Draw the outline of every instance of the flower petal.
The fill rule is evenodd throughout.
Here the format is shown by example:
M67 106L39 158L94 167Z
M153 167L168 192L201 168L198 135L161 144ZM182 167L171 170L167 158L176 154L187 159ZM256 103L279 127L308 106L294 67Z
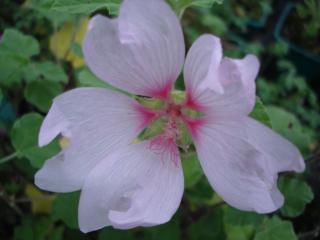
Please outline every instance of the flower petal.
M276 185L277 176L277 172L270 173L267 167L262 154L247 142L240 138L246 138L245 131L241 132L237 131L240 136L232 136L233 129L242 129L245 125L245 121L236 119L233 124L234 126L230 128L225 126L220 126L219 123L211 124L208 123L201 126L198 133L199 137L195 142L198 155L203 169L210 183L216 192L229 204L239 209L249 211L255 211L259 213L266 213L274 211L282 205L284 200Z
M207 89L213 90L219 93L223 93L223 88L219 79L218 71L222 57L222 49L220 39L212 35L206 34L198 38L192 46L189 51L187 55L186 62L184 68L184 74L186 89L189 95L193 96L193 100L196 100L201 92Z
M229 86L225 89L223 94L220 94L212 90L207 89L200 92L199 93L196 99L189 95L188 101L186 104L190 104L190 108L195 108L196 110L205 113L204 118L213 120L218 118L221 119L225 119L244 116L247 108L246 97L243 93L243 87L241 83L234 83Z
M92 71L100 78L119 88L139 95L159 97L166 97L179 74L182 68L184 61L185 50L182 30L177 17L167 4L162 0L125 0L121 7L118 19L114 20L109 19L100 15L95 16L91 21L84 40L83 49L86 61Z
M117 151L102 161L89 175L82 190L79 206L79 223L81 231L87 232L99 229L105 226L111 225L116 228L127 229L139 226L151 226L164 223L170 219L177 209L180 203L183 192L183 175L180 160L178 166L168 159L162 159L160 155L154 152L150 149L150 142L146 141L138 144L132 144Z
M35 177L35 181L36 185L43 189L58 192L66 192L78 190L82 187L85 178L93 167L102 159L115 149L129 144L138 134L143 126L141 124L144 120L142 115L135 107L137 103L128 97L105 89L93 88L80 88L65 93L55 98L52 106L41 127L39 135L39 143L41 146L47 144L60 133L69 138L70 144L66 147L55 157L45 162L44 166L38 171Z
M246 122L248 134L249 140L248 138L249 143L253 145L258 151L262 153L266 159L266 164L270 172L276 172L291 171L300 172L304 171L305 167L305 163L303 158L301 154L297 148L291 143L287 140L264 125L251 118L247 118Z
M237 59L225 58L222 60L220 68L219 67L220 80L224 88L227 88L231 84L241 81L244 87L243 88L245 94L247 98L246 102L247 104L247 115L251 112L255 104L256 90L255 80L259 71L260 65L259 61L256 56L249 54L245 58L241 59Z

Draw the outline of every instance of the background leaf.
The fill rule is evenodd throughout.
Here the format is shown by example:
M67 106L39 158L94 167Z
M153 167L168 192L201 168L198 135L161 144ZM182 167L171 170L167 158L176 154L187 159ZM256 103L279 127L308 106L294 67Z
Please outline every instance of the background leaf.
M59 83L42 80L38 80L40 81L35 81L28 83L25 89L24 94L25 97L28 102L35 106L40 110L44 112L48 111L52 103L53 98L62 92L62 87Z
M78 77L78 82L80 86L91 87L109 88L109 89L113 87L111 86L107 83L106 82L99 79L94 75L93 74L88 68L85 68L79 72Z
M116 14L119 7L121 0L89 0L91 1L85 0L55 0L55 1L52 7L53 10L72 13L75 14L89 14L95 11L100 9L104 9L104 8L109 10L111 14Z
M164 239L177 240L181 239L181 231L179 226L179 222L177 219L177 217L173 217L173 218L170 223L167 223L157 226L146 229L145 234L145 239L152 240L160 240Z
M26 35L14 29L6 29L3 34L0 45L0 52L1 54L12 55L16 55L27 58L31 57L38 54L40 50L38 42L34 37Z
M260 229L257 233L254 239L255 240L297 240L293 227L291 222L282 220L279 217L275 216L271 218L266 220L262 225Z
M70 193L64 193L58 194L53 204L52 215L53 219L58 220L62 220L68 227L73 228L78 228L78 205L80 196L80 192L74 192Z
M132 233L129 233L131 232L115 229L114 229L111 227L106 227L99 233L98 240L133 240L135 239Z
M222 209L215 209L210 211L189 226L187 230L189 240L215 239L224 239L225 235L223 225L223 214Z
M178 16L181 16L185 9L192 6L207 8L211 8L214 3L219 3L219 4L223 3L223 0L168 0L168 2L172 7L174 9Z
M309 136L304 131L299 120L292 114L287 111L282 109L278 107L271 106L267 106L266 109L270 117L272 124L274 130L282 135L290 141L294 143L303 153L305 153L309 151L309 145L311 144L311 140Z
M30 199L32 208L32 212L36 214L39 213L47 213L47 214L51 212L53 200L54 200L54 196L52 195L46 194L38 189L34 186L30 184L29 183L26 187L25 192L29 199Z
M304 211L306 204L310 203L313 199L314 196L312 190L308 184L302 180L285 177L281 177L279 181L279 188L280 190L283 194L285 198L285 202L283 207L281 209L281 213L285 216L291 217L295 217L299 215Z
M185 182L185 188L190 188L194 186L201 178L203 175L203 174L199 161L195 152L190 152L181 156Z
M48 159L54 155L58 152L59 148L57 141L54 141L45 147L39 148L37 143L39 130L43 119L42 116L36 113L28 113L16 121L13 126L11 133L11 137L12 143L20 157L25 157L30 160L31 165L37 168L41 167L44 161Z
M270 118L267 111L260 98L258 97L256 97L256 102L254 108L250 114L251 117L264 124L270 128L272 128L272 126Z
M31 57L39 53L39 44L37 40L33 37L24 34L14 29L6 29L3 34L2 38L0 42L0 84L6 86L10 86L15 83L19 83L22 79L23 73L23 69L27 66L29 62Z
M61 66L52 62L48 61L44 61L42 62L37 63L35 62L31 63L26 67L25 72L25 77L27 81L34 81L39 79L39 78L53 82L56 82L67 83L68 79L68 77Z
M27 218L23 219L22 224L14 229L14 240L44 240L47 235L48 237L50 230L50 226L51 222L49 218L47 218L43 217L35 219L37 218L25 217Z
M264 218L264 216L263 215L252 212L249 212L241 211L232 207L228 207L224 209L224 222L231 225L240 226L246 225L259 226L262 222Z
M74 43L81 44L85 34L87 27L88 22L89 22L88 18L82 18L74 24L73 22L67 22L62 25L60 29L51 36L49 45L50 49L53 53L57 59L70 61L74 67L78 68L84 65L84 61L82 56L81 56L76 52L74 47L72 47Z
M225 223L225 227L227 238L225 239L230 240L251 240L254 234L254 227L250 225L242 226L237 226L226 224Z
M53 26L55 29L65 22L74 19L75 16L67 12L62 12L56 11L52 9L52 5L54 4L55 0L28 0L24 3L25 7L35 10L38 14L52 22Z

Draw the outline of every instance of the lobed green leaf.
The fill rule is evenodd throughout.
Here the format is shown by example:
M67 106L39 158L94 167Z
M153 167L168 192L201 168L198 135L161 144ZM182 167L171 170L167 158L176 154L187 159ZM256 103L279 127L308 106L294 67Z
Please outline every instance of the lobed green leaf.
M43 119L42 116L37 113L28 113L19 119L15 122L11 131L11 140L14 147L17 152L19 157L26 157L30 162L32 166L36 168L40 168L43 164L46 159L48 159L54 155L59 151L59 146L57 142L58 141L54 141L48 145L44 147L40 148L37 143L38 135L41 123Z
M275 216L269 219L268 219L263 223L258 231L255 236L254 240L297 240L297 237L294 231L293 226L291 222L282 220L279 217Z
M113 15L117 14L121 1L122 0L55 0L55 1L52 6L52 10L54 10L64 12L68 12L74 14L83 14L87 15L91 13L100 9L108 9L109 13Z
M62 193L57 196L53 204L52 212L52 216L54 220L62 220L68 227L76 229L78 228L78 205L80 196L80 192L74 192L70 193Z
M281 213L285 216L290 217L294 217L298 216L303 213L306 205L312 201L314 197L313 192L310 186L305 182L301 180L285 177L281 177L279 183L279 188L280 190L283 194L285 198L285 202L283 207L281 209Z
M37 80L40 78L53 82L58 82L67 83L68 79L68 77L64 71L64 69L59 65L49 61L43 61L45 62L40 62L38 63L34 62L29 64L24 70L25 74L25 78L28 82Z
M52 103L53 98L62 92L62 87L59 83L55 82L51 82L43 80L38 80L40 81L35 81L28 83L24 91L24 95L27 101L37 107L40 111L44 112L48 111Z
M259 97L256 97L256 102L254 108L250 114L251 117L262 123L271 128L272 128L272 126L270 118L266 109L263 103Z

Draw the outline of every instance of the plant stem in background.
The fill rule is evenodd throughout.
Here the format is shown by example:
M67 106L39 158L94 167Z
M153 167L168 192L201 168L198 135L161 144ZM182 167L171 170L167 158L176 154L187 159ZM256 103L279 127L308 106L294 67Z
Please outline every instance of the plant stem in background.
M15 152L1 159L0 160L0 164L3 164L12 160L17 156L17 153Z
M0 199L1 199L14 211L17 215L22 216L23 214L21 210L17 205L16 207L14 200L4 192L5 191L0 190Z

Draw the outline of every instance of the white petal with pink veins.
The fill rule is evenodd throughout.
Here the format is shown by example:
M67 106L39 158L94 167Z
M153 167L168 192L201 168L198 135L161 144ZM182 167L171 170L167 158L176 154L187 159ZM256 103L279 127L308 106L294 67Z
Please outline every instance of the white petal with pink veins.
M249 54L245 58L241 59L237 59L225 58L222 60L220 68L219 67L220 80L224 88L227 88L229 84L233 84L240 81L243 85L244 94L246 95L247 110L246 112L247 114L251 112L255 104L256 92L256 87L255 80L259 71L260 65L259 61L256 56Z
M166 3L162 0L125 0L121 6L118 19L112 20L100 15L95 16L90 22L88 31L86 34L83 46L83 50L86 62L90 68L97 76L115 86L135 94L150 96L165 97L171 89L173 83L178 76L182 68L184 61L185 49L182 31L178 18Z
M295 146L287 140L264 125L251 118L247 118L246 121L248 136L248 142L252 144L255 148L263 154L265 158L267 169L271 172L276 172L291 171L300 172L304 171L305 167L304 159L296 146Z
M194 95L189 96L188 101L192 101L191 105L195 105L196 109L204 113L204 118L233 118L237 116L243 116L246 111L247 106L246 101L246 97L243 93L243 87L241 83L236 83L228 86L225 90L223 94L220 94L214 91L209 89L199 92L197 98L194 98Z
M96 230L106 226L111 225L116 228L127 229L139 226L151 226L164 223L170 220L180 204L183 192L183 174L180 162L177 165L168 159L163 159L161 154L159 154L150 149L150 141L146 141L138 144L133 144L123 148L104 159L89 175L82 190L79 206L79 223L81 231L86 232Z
M211 90L222 95L231 86L235 84L239 84L239 94L245 96L243 100L246 105L245 114L249 114L252 110L255 104L255 80L259 70L260 64L257 58L253 55L248 55L242 59L222 58L223 53L220 39L212 35L205 34L198 38L196 42L192 46L188 53L184 69L185 82L189 101L195 106L200 104L207 90Z
M184 68L184 74L186 89L189 94L196 100L201 92L207 89L215 91L219 93L223 93L223 89L220 81L218 71L222 57L222 49L220 39L212 35L206 35L199 37L190 49L187 55L186 62Z
M41 127L39 137L39 142L41 146L47 144L60 133L69 137L70 144L65 148L56 156L45 162L44 166L38 171L35 177L35 181L36 185L43 189L58 192L65 192L78 190L82 187L84 180L92 168L108 155L112 151L128 144L134 139L141 130L144 116L135 108L137 103L128 97L105 89L93 88L80 88L67 92L55 98L52 106Z
M274 211L283 205L283 197L277 188L277 171L269 172L263 154L246 141L240 138L246 138L246 132L237 132L238 136L234 134L231 128L219 126L219 124L208 123L198 127L198 132L199 140L195 141L197 151L203 170L214 190L230 205L239 209L249 211L255 211L259 213L266 213ZM245 122L235 120L233 128L245 128Z

